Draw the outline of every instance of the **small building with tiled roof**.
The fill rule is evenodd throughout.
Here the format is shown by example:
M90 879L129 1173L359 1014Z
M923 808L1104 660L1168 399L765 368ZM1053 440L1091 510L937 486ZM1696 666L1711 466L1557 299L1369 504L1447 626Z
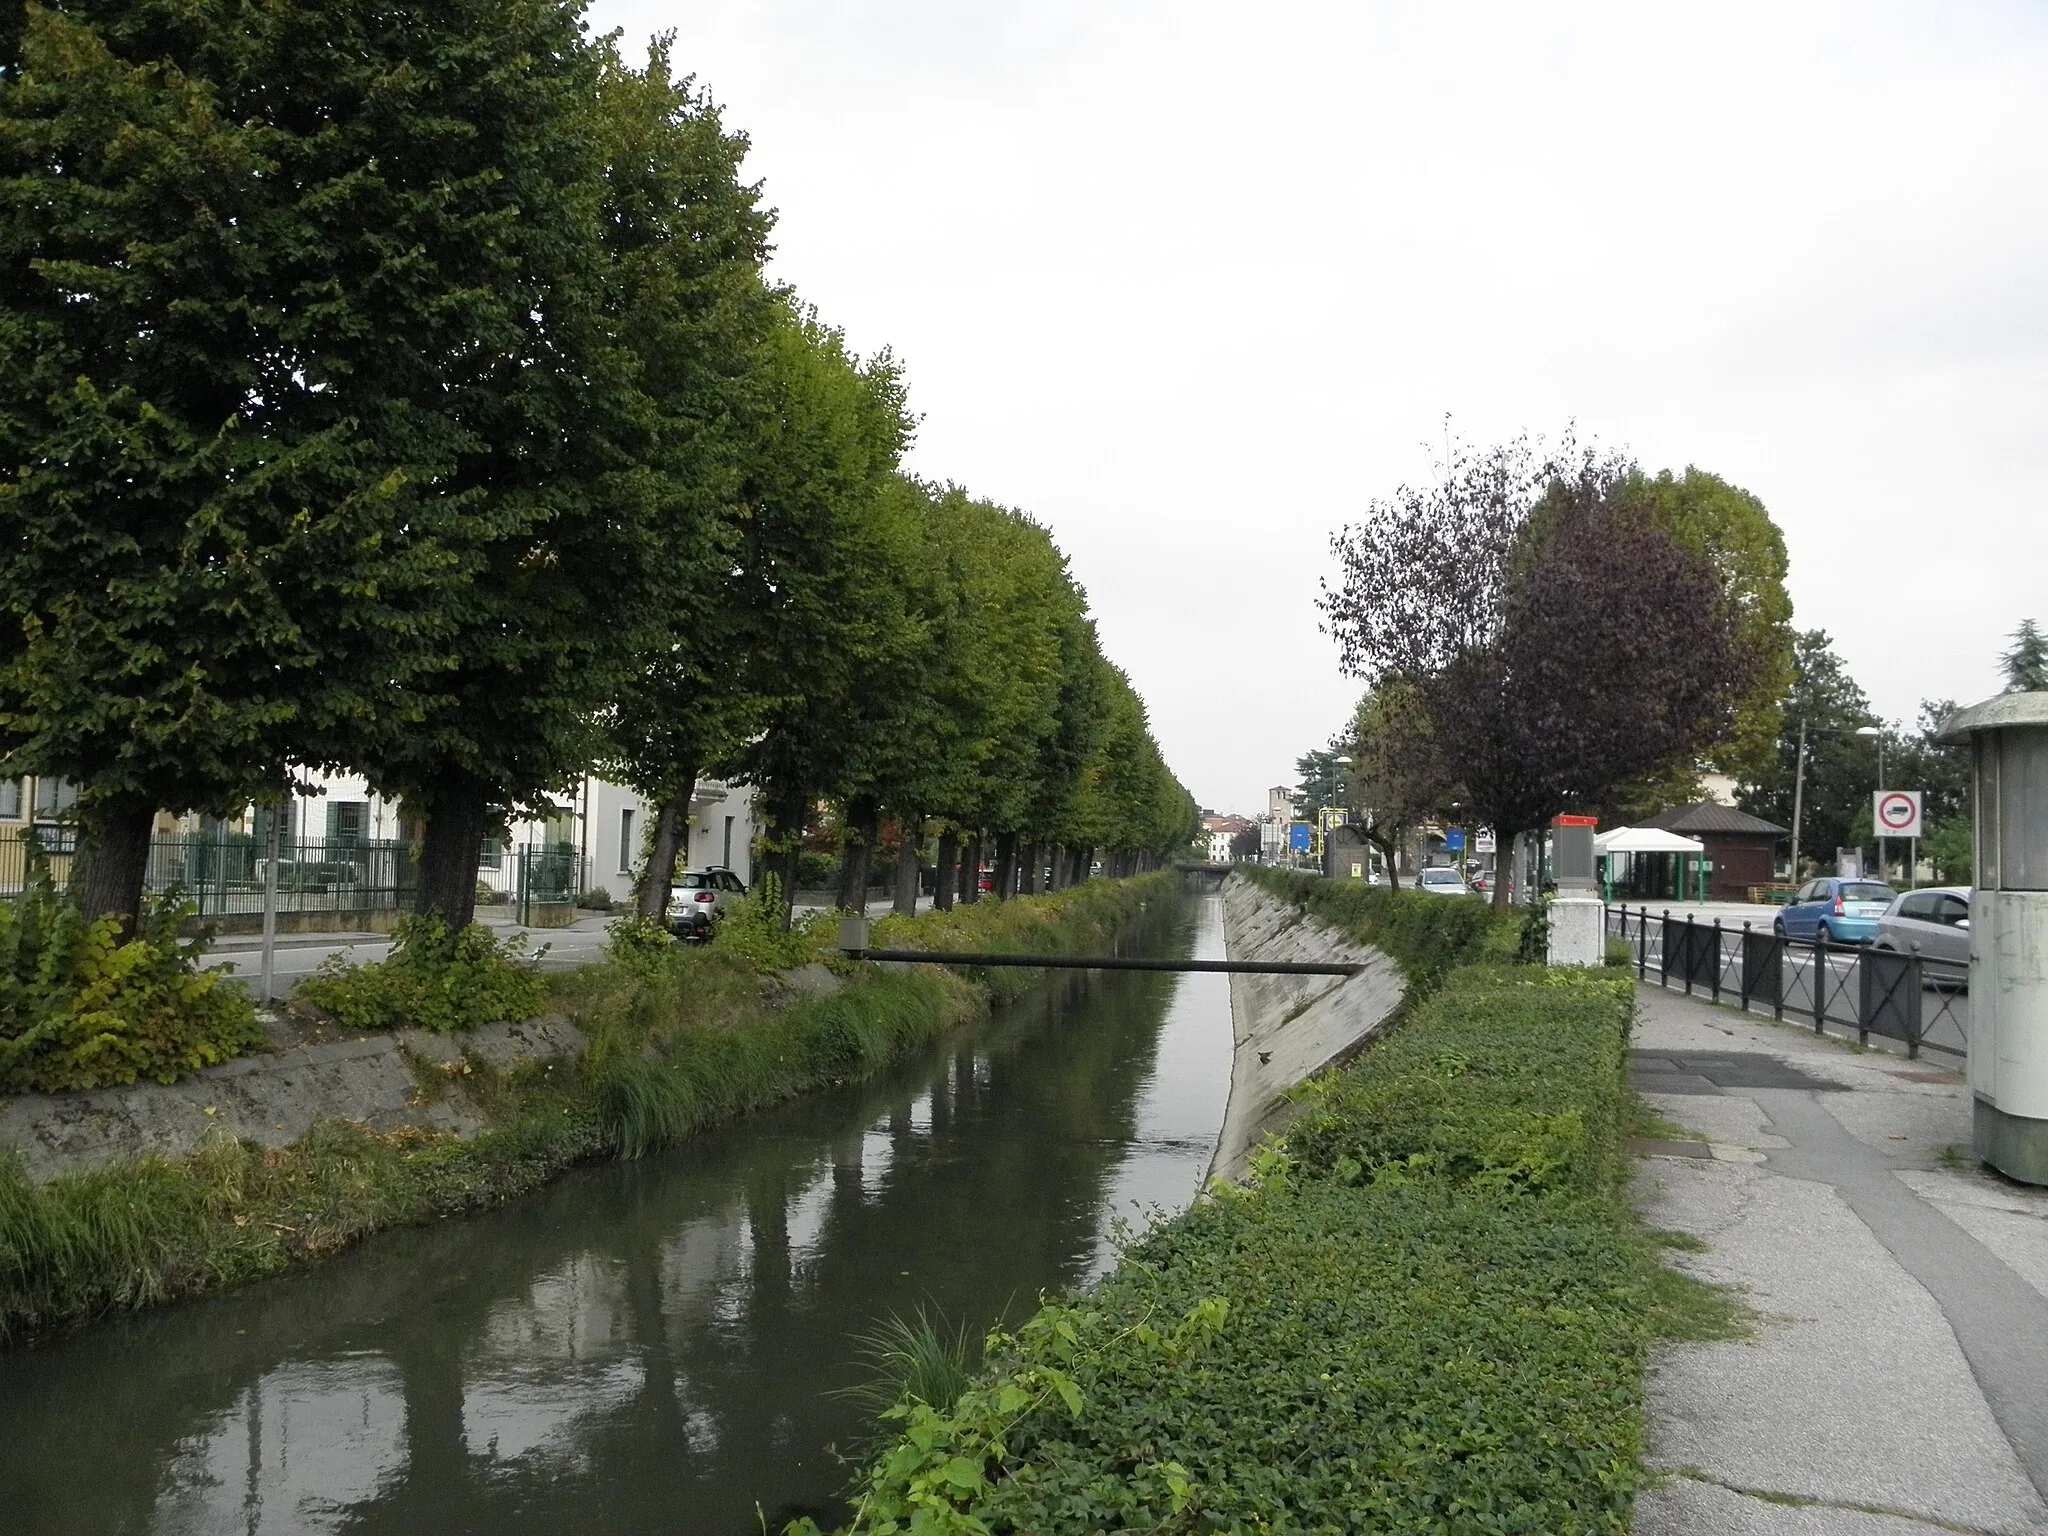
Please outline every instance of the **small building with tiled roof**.
M1787 834L1787 829L1724 804L1708 801L1663 811L1634 825L1661 829L1701 841L1712 867L1708 882L1709 900L1745 902L1750 888L1775 881L1777 840Z

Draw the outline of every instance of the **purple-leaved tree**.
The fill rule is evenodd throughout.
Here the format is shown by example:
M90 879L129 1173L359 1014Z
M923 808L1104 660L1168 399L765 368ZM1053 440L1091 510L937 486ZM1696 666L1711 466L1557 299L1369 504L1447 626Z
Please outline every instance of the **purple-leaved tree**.
M1760 663L1706 555L1679 545L1658 523L1623 458L1567 445L1547 455L1526 437L1485 450L1454 448L1436 485L1402 488L1332 539L1340 570L1319 601L1346 671L1382 691L1397 687L1409 702L1403 726L1378 747L1396 764L1413 753L1411 775L1462 786L1462 801L1493 825L1503 847L1564 811L1595 803L1626 781L1687 761L1724 734ZM1506 904L1505 881L1495 884L1495 906Z

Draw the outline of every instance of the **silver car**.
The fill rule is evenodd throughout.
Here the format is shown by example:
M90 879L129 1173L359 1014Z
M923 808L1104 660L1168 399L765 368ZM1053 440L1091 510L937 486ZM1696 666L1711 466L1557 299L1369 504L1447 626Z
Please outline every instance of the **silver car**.
M1454 868L1446 866L1429 866L1419 872L1415 887L1420 891L1430 894L1453 896L1462 896L1472 894L1461 873Z
M1970 889L1960 887L1936 887L1898 894L1878 919L1873 946L1878 949L1919 955L1923 958L1967 969L1970 951Z
M720 868L686 870L678 875L670 897L668 926L680 937L708 937L713 925L722 917L724 906L747 896L747 888L731 870Z

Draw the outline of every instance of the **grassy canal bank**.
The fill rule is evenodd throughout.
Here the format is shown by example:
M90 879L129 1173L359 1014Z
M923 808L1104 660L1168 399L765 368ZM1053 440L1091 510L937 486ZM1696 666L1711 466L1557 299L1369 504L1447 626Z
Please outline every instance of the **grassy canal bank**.
M1416 984L1404 1019L1353 1064L1305 1086L1306 1109L1242 1188L1223 1188L1137 1242L1093 1290L1049 1302L1017 1330L992 1336L984 1370L948 1403L906 1395L890 1413L895 1437L859 1485L853 1532L1084 1532L1114 1529L1623 1533L1640 1479L1645 1350L1660 1331L1696 1335L1729 1325L1718 1297L1662 1266L1625 1199L1623 1136L1634 1106L1624 1075L1633 996L1626 978L1498 962L1520 937L1477 904L1261 874L1261 884L1397 955Z
M13 1159L0 1159L0 1340L16 1344L106 1315L216 1290L321 1260L384 1228L451 1217L515 1199L576 1163L597 1157L638 1155L802 1093L868 1076L1031 984L1033 973L997 969L980 976L849 963L827 952L824 928L789 936L741 924L708 948L617 942L605 963L547 979L545 1006L570 1018L589 1040L586 1054L498 1074L474 1065L418 1064L418 1094L459 1093L482 1111L486 1129L471 1138L409 1128L384 1134L347 1122L327 1122L279 1148L220 1137L186 1158L143 1160L33 1184ZM889 945L1046 953L1101 952L1171 894L1174 875L1162 874L877 923ZM355 988L357 998L388 995L390 984L373 975Z

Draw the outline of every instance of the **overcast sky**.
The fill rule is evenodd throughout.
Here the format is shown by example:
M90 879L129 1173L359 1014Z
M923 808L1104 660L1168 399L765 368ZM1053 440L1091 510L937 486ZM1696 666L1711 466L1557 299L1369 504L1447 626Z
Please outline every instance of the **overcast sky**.
M591 20L635 39L661 29L754 145L749 167L780 214L775 267L864 351L890 345L905 362L921 426L910 468L1032 513L1051 528L1089 591L1108 653L1134 677L1170 763L1205 806L1251 811L1341 724L1356 696L1312 607L1333 530L1400 483L1428 478L1447 415L1468 442L1566 426L1656 468L1701 465L1760 495L1786 533L1797 623L1828 630L1884 716L1910 721L1922 697L1978 698L1997 689L1996 655L2022 616L2048 617L2048 8L2037 4L1414 5L1133 0L599 0Z

